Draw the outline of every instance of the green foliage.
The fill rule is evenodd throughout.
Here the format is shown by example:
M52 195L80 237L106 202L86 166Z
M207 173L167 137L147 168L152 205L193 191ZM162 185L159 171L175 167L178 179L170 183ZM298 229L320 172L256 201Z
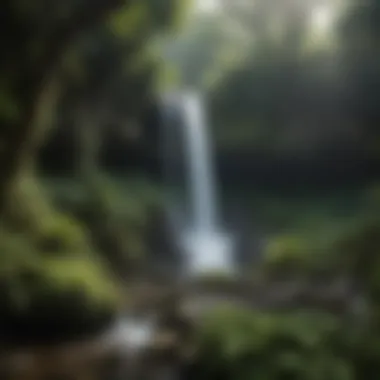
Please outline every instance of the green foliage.
M111 130L119 132L120 126L139 116L151 91L156 63L149 53L149 38L178 21L176 13L186 2L173 0L109 1L43 1L5 0L0 39L3 48L0 66L0 159L1 163L0 198L0 216L5 224L0 231L0 290L2 314L34 319L38 316L57 319L63 311L70 315L91 315L99 307L114 312L118 299L118 290L90 242L88 233L77 220L59 214L38 185L34 173L34 156L46 131L57 121L66 128L68 124L74 124L74 131L87 133L81 148L90 173L83 173L86 178L97 171L97 143ZM120 213L120 203L125 200L113 189L93 188L94 194L83 191L77 202L99 208L96 223L101 219L105 231L110 226L122 239L127 235L135 252L140 250L141 237L139 231L146 222L145 209L132 201ZM120 224L127 220L128 235L121 233ZM41 310L35 315L33 307ZM110 122L113 128L105 128Z
M261 274L254 274L259 278L262 276L267 279L279 277L280 278L305 279L315 273L317 275L323 272L328 272L333 260L324 250L314 242L301 234L294 233L290 234L280 234L270 238L265 247L263 261L260 266Z
M45 259L43 265L44 273L47 283L51 284L54 290L58 293L65 291L78 291L84 294L87 306L91 304L95 306L101 305L104 307L106 306L111 309L115 307L120 301L120 296L119 291L116 285L105 271L105 268L93 258L58 258L53 259Z
M177 69L172 65L162 65L157 75L155 86L157 91L163 91L177 88L178 86L181 82L180 77L181 79L180 71Z
M305 255L308 249L306 242L300 237L295 235L281 235L275 237L270 240L267 246L266 251L265 257L268 264L278 264L280 265L287 262L292 263L296 263L301 261L305 259Z
M137 38L139 33L145 36L153 31L162 31L175 29L185 21L191 2L188 0L179 1L179 0L142 0L132 5L126 4L120 9L114 12L111 16L108 24L111 31L115 36L130 38Z
M70 294L81 294L83 302L83 312L90 313L100 308L111 311L116 309L118 302L118 289L102 263L90 249L83 229L69 218L57 216L54 222L38 234L31 234L11 232L8 228L3 227L0 232L0 249L1 253L0 272L0 292L2 297L6 297L8 303L4 304L4 312L10 314L14 313L18 310L22 310L23 315L27 318L36 299L46 294L59 298L64 295L68 295L66 308L70 307Z
M313 310L309 311L267 312L242 310L231 308L218 310L208 316L200 331L198 344L200 348L196 356L195 367L208 379L320 379L350 379L375 378L380 368L378 364L379 351L380 289L379 283L380 273L380 221L373 208L376 203L376 189L367 199L366 207L337 228L329 221L323 230L327 236L322 236L319 248L316 244L317 240L305 240L305 235L295 232L275 236L268 244L264 267L256 268L260 276L268 269L297 269L299 274L308 276L323 267L333 278L343 274L364 292L362 296L365 304L352 319L347 316L343 319ZM317 252L322 246L325 250L322 255Z
M117 10L109 19L109 28L112 34L119 37L124 37L131 38L136 37L136 33L137 33L143 29L147 22L148 12L147 6L143 2L139 2L131 6L128 4L124 5L121 9Z
M36 244L40 251L47 255L68 255L70 256L83 255L91 249L88 245L88 239L82 226L75 220L67 216L62 215L54 219L51 223L44 225L37 235L36 238Z
M149 190L154 189L154 185L138 181L124 181L120 183L109 178L105 178L103 182L101 191L103 195L103 199L107 208L112 215L123 217L125 221L136 226L143 226L146 222L146 208L158 201L157 200L157 194Z
M87 215L81 222L87 227L86 231L81 230L82 238L85 231L88 235L95 234L97 238L100 232L109 234L112 241L117 241L118 246L122 248L123 255L127 254L129 258L136 259L143 258L147 251L144 235L149 219L149 213L151 209L162 205L163 200L161 190L154 184L143 179L124 180L98 175L95 187L91 191L80 185L75 181L67 180L43 180L48 189L48 193L59 204L75 213L80 209ZM75 223L70 219L67 226L63 226L71 236L75 225L79 225L77 221ZM112 260L113 253L110 247L107 251L101 253L106 257ZM93 231L95 224L97 233Z
M313 379L349 380L354 378L352 365L337 349L337 343L341 337L340 324L338 320L326 314L299 312L275 314L256 312L229 308L219 310L212 313L207 317L199 331L198 342L199 351L197 351L195 363L199 369L201 378L214 379L266 379L270 380L285 379Z

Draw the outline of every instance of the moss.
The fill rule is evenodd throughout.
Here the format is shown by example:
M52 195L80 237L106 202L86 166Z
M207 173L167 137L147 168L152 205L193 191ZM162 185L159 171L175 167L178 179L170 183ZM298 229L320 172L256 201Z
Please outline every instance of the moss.
M44 340L44 337L53 337L64 340L81 334L99 329L117 312L121 299L118 288L98 256L90 247L84 230L78 223L65 216L56 213L54 218L47 220L36 229L34 234L14 232L4 227L0 229L0 296L2 308L0 319L0 331L5 340L9 339L22 342Z
M305 242L300 237L291 235L280 235L270 240L267 246L266 251L265 257L267 262L270 263L298 262L304 260L306 253L307 255L308 248Z
M39 251L47 254L66 254L73 255L78 254L78 250L82 254L90 250L87 237L84 228L74 219L64 215L59 215L49 223L45 223L34 236L35 243Z
M315 260L314 251L303 238L297 235L289 234L275 236L269 240L265 249L264 258L261 268L265 276L305 276L313 265L313 260Z
M104 268L94 260L83 258L54 258L44 260L43 266L44 276L57 292L67 289L79 290L83 292L88 299L89 303L109 305L109 307L115 307L119 301L119 293L115 283L107 275Z

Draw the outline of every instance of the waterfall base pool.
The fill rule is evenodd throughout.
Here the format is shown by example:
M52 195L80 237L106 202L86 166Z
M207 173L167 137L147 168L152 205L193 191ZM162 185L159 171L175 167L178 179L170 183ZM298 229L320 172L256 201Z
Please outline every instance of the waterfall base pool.
M236 273L235 263L233 257L233 247L234 243L231 237L225 234L216 231L214 232L190 231L192 232L186 232L183 237L183 246L185 254L186 270L186 275L194 277L210 274L233 275Z
M150 318L142 318L126 316L118 321L110 333L109 338L110 342L116 343L121 347L131 352L143 350L145 348L152 342L156 327L154 321Z

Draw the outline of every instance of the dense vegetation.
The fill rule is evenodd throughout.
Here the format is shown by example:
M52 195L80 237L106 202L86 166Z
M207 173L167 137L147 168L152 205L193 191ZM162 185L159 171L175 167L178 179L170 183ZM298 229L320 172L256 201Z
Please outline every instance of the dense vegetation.
M160 259L162 247L148 247L148 236L154 229L156 242L162 238L162 208L162 192L156 182L138 179L115 181L104 164L104 150L112 151L117 140L120 152L133 145L144 145L143 153L157 150L157 142L145 145L146 129L157 139L158 116L149 114L157 103L156 92L188 85L203 89L211 110L218 152L263 168L261 177L248 170L255 185L266 176L284 179L278 193L292 194L286 202L270 196L266 188L259 196L248 187L236 197L247 213L265 233L265 244L259 253L260 259L246 271L269 300L263 309L254 302L246 308L231 307L213 311L194 334L196 349L189 371L193 378L222 379L308 379L322 380L377 379L379 371L380 249L380 201L378 185L361 176L361 167L371 160L378 176L379 144L377 99L380 94L379 38L380 4L377 0L333 2L327 6L314 1L260 0L254 3L221 1L225 5L210 12L192 12L189 24L183 25L189 10L186 0L130 0L36 1L4 0L0 17L2 52L0 60L0 312L0 337L17 344L70 338L93 333L110 321L124 304L129 281L146 269L148 251ZM350 199L346 204L339 193L330 206L322 195L312 211L298 189L304 185L297 172L292 178L283 173L269 173L267 160L274 159L305 165L308 177L331 170L329 161L340 156L354 188L360 182L355 207ZM279 305L264 293L274 283L295 283L297 295ZM57 150L74 161L73 169L66 174L55 170L55 178L40 169L58 161ZM320 294L314 290L325 284L343 284L343 291ZM204 280L224 286L231 280L217 276ZM43 146L46 150L41 162L37 159ZM172 39L181 24L181 34ZM251 226L249 236L258 232Z
M151 52L149 39L176 26L186 5L183 1L115 1L53 2L41 0L32 2L7 1L2 4L1 21L1 36L3 51L0 66L0 109L1 131L0 175L1 261L1 335L18 336L22 340L31 340L27 333L35 329L34 339L47 337L56 339L55 335L66 336L71 326L76 332L76 320L82 327L78 329L93 331L100 323L91 324L91 318L102 323L114 315L120 304L120 277L128 268L131 246L140 244L133 241L134 231L139 231L139 222L133 219L133 209L125 215L114 214L120 207L114 186L104 179L97 165L99 145L106 134L126 135L148 102L156 85L155 74L159 69L160 62ZM63 125L65 129L73 131L78 152L75 179L82 192L73 212L72 204L57 202L39 180L36 171L36 160L39 149L52 131ZM132 239L117 230L124 227ZM127 249L124 243L121 238L128 240Z

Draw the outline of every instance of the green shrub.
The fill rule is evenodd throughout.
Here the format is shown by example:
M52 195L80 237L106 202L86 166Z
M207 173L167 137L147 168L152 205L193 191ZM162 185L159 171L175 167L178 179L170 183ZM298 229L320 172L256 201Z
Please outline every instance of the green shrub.
M306 274L309 269L312 265L313 255L313 250L309 247L307 243L303 238L296 235L281 235L271 238L267 244L264 255L263 270L268 274L289 275L302 274Z
M265 255L267 262L271 263L296 262L304 259L307 252L307 247L304 241L300 237L292 235L281 235L273 238L269 242L266 251L266 255Z
M337 341L340 336L340 326L337 320L330 316L325 314L298 312L283 314L275 314L254 312L229 308L224 308L214 312L205 320L199 331L198 340L198 350L193 364L199 369L199 378L216 379L241 379L274 380L279 379L322 380L346 380L353 379L353 369L350 363L337 350Z

